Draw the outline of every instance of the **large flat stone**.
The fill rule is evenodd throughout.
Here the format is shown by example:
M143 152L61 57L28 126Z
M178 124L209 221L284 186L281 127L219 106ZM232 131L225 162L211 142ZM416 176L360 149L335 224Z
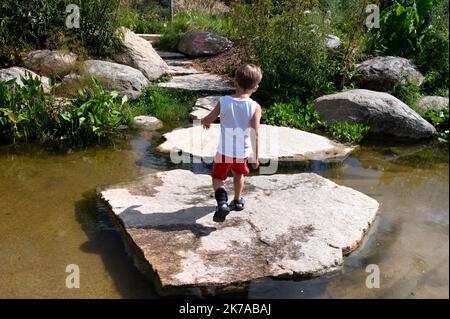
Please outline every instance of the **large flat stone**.
M192 91L199 91L213 93L224 93L233 91L234 87L230 84L226 82L216 75L205 73L200 74L196 74L180 76L174 76L169 82L164 82L157 84L161 87L173 89L187 90Z
M284 127L280 127L265 125L261 125L260 132L260 159L263 160L296 161L340 159L345 158L354 148L334 142L325 137L295 129ZM219 143L220 133L220 124L212 124L210 130L204 130L201 126L197 125L187 128L177 129L165 134L166 141L157 147L159 151L168 153L172 151L180 150L188 154L205 159L210 161L214 156Z
M248 177L245 181L246 206L244 211L230 213L224 223L214 223L212 219L215 203L210 186L211 180L209 175L198 175L186 170L173 170L144 176L134 182L98 189L97 193L106 202L122 227L125 242L132 243L130 252L142 269L154 269L157 287L165 289L177 287L223 287L265 277L300 278L320 275L340 269L344 261L344 256L357 248L375 218L379 205L377 201L353 189L338 185L331 181L312 173ZM230 178L226 188L232 189Z

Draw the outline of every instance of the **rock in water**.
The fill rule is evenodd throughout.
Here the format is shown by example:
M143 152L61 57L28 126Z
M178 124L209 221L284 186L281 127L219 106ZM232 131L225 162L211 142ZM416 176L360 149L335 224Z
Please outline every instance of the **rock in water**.
M231 41L224 37L212 34L208 32L186 32L181 38L178 45L178 50L183 53L190 56L194 57L211 56L224 52L232 48L233 44Z
M27 56L22 59L22 61L26 67L36 72L46 76L57 75L62 76L67 74L71 72L75 65L77 59L77 55L70 52L66 52L58 50L53 51L51 50L38 50L30 52Z
M127 96L131 99L137 99L141 95L141 91L149 82L142 72L138 70L128 66L116 63L98 60L86 60L84 64L88 73L98 78L108 88L116 91Z
M136 125L142 128L151 130L155 130L159 129L163 127L163 123L157 118L152 116L140 115L140 116L133 117L136 124Z
M138 36L129 29L123 27L118 30L123 34L122 46L120 52L114 56L114 60L119 63L127 65L141 71L148 80L153 81L170 71L165 61L161 58L148 41Z
M387 91L392 88L397 84L405 83L405 79L415 80L419 86L424 82L424 77L413 63L409 60L404 58L389 56L384 57L380 56L363 62L357 66L356 70L364 74L358 81L358 84L360 88L378 91Z
M439 111L445 108L449 109L449 98L447 97L435 96L426 96L419 100L416 106L417 109L424 112L431 110Z
M404 139L419 139L431 137L435 132L435 128L409 107L401 101L387 93L358 89L325 96L319 98L314 101L314 107L324 121L330 121L334 120L365 124L370 126L370 133L373 135L386 135Z
M164 289L176 287L223 287L265 277L276 277L289 278L321 275L339 269L343 263L343 256L358 247L375 218L379 205L377 201L353 189L335 184L331 181L312 173L248 177L245 182L246 207L243 211L230 213L224 223L214 223L212 217L216 204L210 188L211 179L209 175L198 175L186 170L173 170L149 175L130 183L108 187L96 190L120 222L125 241L132 240L133 255L143 271L148 271L150 265L157 275L156 286ZM232 189L230 178L226 187Z
M296 161L319 160L331 160L344 158L355 148L346 146L332 141L327 138L314 134L291 128L266 125L261 125L260 130L260 160ZM179 151L210 161L214 158L219 142L220 134L220 124L212 124L210 130L204 130L199 124L189 128L178 129L163 135L167 140L156 148L160 151L166 153Z
M0 82L8 81L12 79L16 79L16 83L21 86L24 85L20 77L27 79L31 78L36 79L36 78L40 81L43 88L44 92L48 93L50 90L50 83L48 78L44 76L40 76L32 71L26 69L21 67L12 67L4 69L0 69Z

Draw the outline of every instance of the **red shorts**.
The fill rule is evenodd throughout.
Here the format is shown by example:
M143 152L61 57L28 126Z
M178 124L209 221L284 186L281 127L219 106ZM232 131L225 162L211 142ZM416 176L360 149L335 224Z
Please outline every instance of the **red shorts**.
M220 154L216 155L214 164L210 175L215 179L226 180L229 172L231 170L239 174L243 174L247 175L250 171L247 165L248 158L242 159L231 158Z

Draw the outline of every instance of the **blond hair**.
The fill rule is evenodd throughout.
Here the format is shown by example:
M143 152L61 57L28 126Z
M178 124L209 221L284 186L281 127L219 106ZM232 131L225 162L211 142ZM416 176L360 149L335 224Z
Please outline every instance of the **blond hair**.
M261 68L253 64L246 64L240 66L236 71L235 75L235 79L240 88L247 91L256 87L260 82L262 78L262 72Z

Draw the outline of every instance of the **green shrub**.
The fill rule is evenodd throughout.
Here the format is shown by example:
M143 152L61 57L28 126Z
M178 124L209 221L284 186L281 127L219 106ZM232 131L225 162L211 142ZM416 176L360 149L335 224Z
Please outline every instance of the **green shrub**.
M96 78L92 78L93 86L79 91L75 98L69 106L59 112L58 117L56 134L59 140L68 140L72 143L84 145L96 140L99 141L115 134L120 131L128 128L132 124L131 114L127 107L127 96L121 96L116 92L105 92Z
M246 60L260 65L264 73L258 94L260 98L270 104L277 102L289 101L292 96L299 96L305 102L316 97L321 93L330 93L335 91L335 82L341 70L341 65L335 62L324 45L324 36L330 33L330 29L325 21L326 15L318 9L313 0L305 1L279 1L264 0L257 3L238 3L234 5L234 24L242 45L248 46ZM310 13L305 13L308 9Z
M380 28L371 30L367 39L367 51L372 54L379 54L401 56L413 60L425 75L426 79L423 87L428 94L432 94L444 88L448 88L449 49L448 14L449 0L399 0L395 1L383 1L383 5L380 20Z
M322 131L327 133L333 138L344 142L353 143L359 143L364 137L368 133L369 127L361 124L334 121L330 124L327 124L320 119L320 115L314 111L313 103L302 104L302 102L298 99L294 99L287 103L275 103L268 109L263 111L262 123L270 125L281 126L285 126L308 131Z
M201 12L191 11L193 12L182 11L175 16L172 23L166 22L162 22L163 29L162 31L163 35L155 41L155 46L162 50L173 51L177 51L177 46L181 35L189 31L206 31L225 36L231 34L233 29L233 22L231 18L223 15L211 15Z
M264 111L262 118L262 122L269 125L284 126L305 130L313 130L324 124L320 120L319 114L315 112L312 103L302 104L299 99L295 99L288 103L275 103L268 109Z
M415 108L416 104L422 96L421 90L417 83L414 79L405 79L402 83L396 84L388 93L396 97L412 108Z
M432 124L436 129L436 136L438 141L448 143L449 141L449 112L448 108L445 108L441 110L431 110L424 112L426 113L421 114L423 118Z
M175 121L187 118L195 102L196 98L196 94L188 91L169 90L161 88L155 85L149 85L142 92L142 94L138 101L132 102L132 111L134 115L141 115L145 114L152 115L163 121Z
M23 86L17 85L14 80L0 83L0 144L15 143L21 141L29 142L33 141L63 143L73 145L86 145L92 142L98 142L107 138L128 127L131 123L131 115L126 105L126 98L120 97L114 92L109 93L104 91L94 78L92 87L79 91L74 100L61 104L56 101L53 96L44 94L40 81L36 79L22 79Z
M368 132L371 127L361 124L345 122L340 122L333 120L330 124L326 126L326 131L334 138L344 142L351 143L357 143L361 142Z
M30 49L57 48L66 48L78 52L100 55L110 54L118 46L120 38L114 33L119 25L117 10L120 0L31 0L25 1L3 0L0 8L1 12L0 29L0 64L18 61L23 52ZM68 4L78 5L80 9L80 28L70 29L66 27L66 19L69 14L65 11Z
M14 79L6 82L0 82L0 144L4 144L18 140L22 140L29 141L37 139L46 139L51 133L52 120L51 115L50 103L44 92L39 79L28 78L30 79L21 78L23 86L19 86Z

